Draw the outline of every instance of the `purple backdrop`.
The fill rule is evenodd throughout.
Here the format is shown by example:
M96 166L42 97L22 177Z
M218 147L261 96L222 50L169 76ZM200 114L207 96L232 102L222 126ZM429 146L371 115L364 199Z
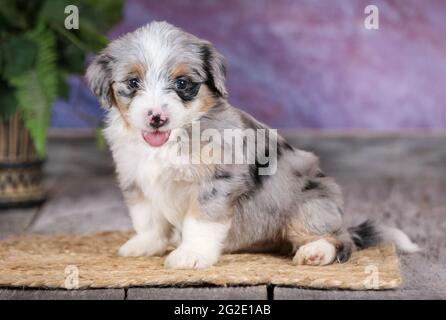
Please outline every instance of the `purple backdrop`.
M165 20L211 41L227 57L228 83L231 103L251 113L263 122L278 128L341 128L394 129L421 128L446 129L446 0L367 1L349 0L340 1L324 0L290 1L256 0L203 1L191 0L126 0L124 19L110 34L111 39L153 20ZM53 121L54 127L82 127L89 126L103 115L82 80L72 76L70 101L56 103ZM376 4L380 11L380 30L366 30L364 26L364 8L369 4Z

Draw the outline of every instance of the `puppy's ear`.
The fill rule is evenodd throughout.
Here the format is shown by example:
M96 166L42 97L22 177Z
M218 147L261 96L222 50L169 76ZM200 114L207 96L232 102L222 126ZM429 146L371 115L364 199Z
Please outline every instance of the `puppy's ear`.
M87 69L86 76L89 86L91 90L96 96L100 104L104 108L110 108L112 104L112 98L111 100L112 91L111 86L112 70L112 66L115 60L113 57L105 53L101 53L96 57Z
M201 47L201 52L203 63L204 69L206 73L207 79L207 84L212 91L219 96L226 99L228 95L225 84L226 72L224 62L224 58L210 43L204 42Z

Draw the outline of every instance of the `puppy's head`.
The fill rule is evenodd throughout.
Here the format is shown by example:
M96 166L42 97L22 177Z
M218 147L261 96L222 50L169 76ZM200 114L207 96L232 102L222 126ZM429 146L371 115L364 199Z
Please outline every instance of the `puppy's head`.
M104 108L116 108L129 128L138 133L150 145L156 147L161 146L168 140L171 130L183 127L217 104L218 100L227 98L225 83L225 70L222 57L209 42L198 38L164 22L153 22L114 41L98 55L88 68L86 76L90 87Z

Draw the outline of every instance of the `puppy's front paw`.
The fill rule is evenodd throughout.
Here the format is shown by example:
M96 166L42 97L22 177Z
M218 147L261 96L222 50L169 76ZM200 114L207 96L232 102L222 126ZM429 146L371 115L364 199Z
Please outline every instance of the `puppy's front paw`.
M155 240L151 237L147 235L136 235L125 243L125 244L121 246L118 252L120 256L126 257L149 256L157 255L161 255L166 251L166 246L164 242L160 240Z
M189 248L185 246L180 246L169 254L165 261L165 267L175 269L200 269L210 267L218 261L218 255L206 254L196 249Z
M336 256L336 250L335 246L331 243L324 239L322 239L309 243L300 247L297 252L293 259L293 263L299 265L310 265L317 266L331 264L334 260Z

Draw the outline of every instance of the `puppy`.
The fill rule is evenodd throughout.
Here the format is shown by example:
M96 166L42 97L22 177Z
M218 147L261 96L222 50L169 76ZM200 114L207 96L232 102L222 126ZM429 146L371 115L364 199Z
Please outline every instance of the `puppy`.
M225 83L225 69L222 55L209 43L164 22L153 22L112 42L95 59L88 68L86 76L91 89L107 112L105 134L115 160L119 182L126 200L136 235L120 248L119 254L123 256L140 256L163 255L171 244L177 247L166 257L165 266L171 268L206 268L216 263L223 252L252 252L277 250L290 254L295 264L322 265L347 261L353 250L366 248L382 241L393 241L403 251L417 251L417 246L400 230L381 226L368 221L356 227L347 228L343 222L343 200L339 186L322 172L315 155L292 147L279 135L247 114L229 105ZM241 159L250 161L238 161L230 153L242 152Z

